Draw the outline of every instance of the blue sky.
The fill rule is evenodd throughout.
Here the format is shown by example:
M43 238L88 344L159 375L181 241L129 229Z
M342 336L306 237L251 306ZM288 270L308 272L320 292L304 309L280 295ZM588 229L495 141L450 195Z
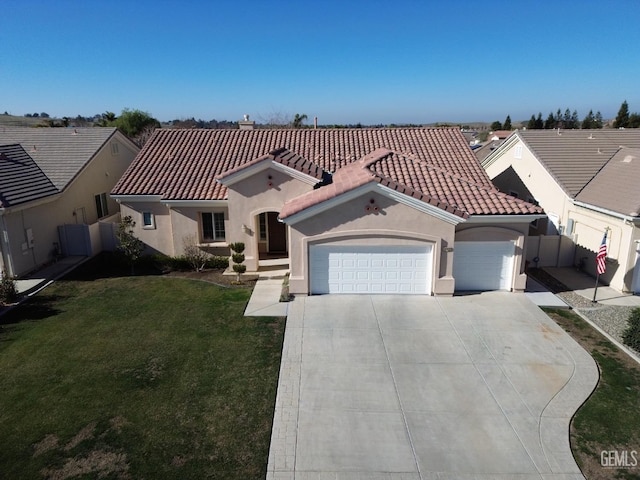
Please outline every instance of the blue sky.
M460 122L504 120L508 113L513 120L525 120L540 110L544 117L559 108L577 109L581 119L591 109L611 118L626 98L632 112L640 111L640 2L634 0L528 1L326 0L308 1L242 0L233 1L101 0L4 0L0 22L0 110L17 115L44 111L53 116L91 115L109 110L118 113L124 108L139 108L162 120L190 118L239 120L245 112L259 120L278 114L304 113L322 123L427 123L439 121Z

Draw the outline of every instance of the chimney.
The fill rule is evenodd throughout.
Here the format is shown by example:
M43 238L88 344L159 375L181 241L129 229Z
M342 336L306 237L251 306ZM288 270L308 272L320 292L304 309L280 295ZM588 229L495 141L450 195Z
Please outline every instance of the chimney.
M245 114L243 120L238 122L239 128L241 130L253 130L255 125L255 121L251 121L248 114Z

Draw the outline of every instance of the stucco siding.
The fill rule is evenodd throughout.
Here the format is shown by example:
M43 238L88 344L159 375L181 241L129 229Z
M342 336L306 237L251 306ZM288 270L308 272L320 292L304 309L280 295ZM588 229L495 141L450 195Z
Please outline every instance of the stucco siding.
M452 263L451 255L442 251L443 247L453 245L455 230L454 225L428 215L376 193L368 193L350 201L301 221L290 226L290 260L291 264L290 291L295 294L307 294L309 290L309 272L308 255L309 245L323 243L336 243L351 245L416 245L427 243L433 246L433 294L448 295L453 294ZM365 209L372 199L378 207L378 213L367 213Z
M229 242L245 242L245 262L248 271L256 271L258 267L259 237L257 229L256 216L264 212L279 212L286 201L312 190L313 186L273 168L269 168L228 187L229 215L227 238Z

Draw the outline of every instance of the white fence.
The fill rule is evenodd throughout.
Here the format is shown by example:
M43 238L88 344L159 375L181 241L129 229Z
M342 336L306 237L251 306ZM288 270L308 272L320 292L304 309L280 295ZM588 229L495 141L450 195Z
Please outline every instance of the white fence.
M531 267L565 267L575 265L575 256L576 246L571 237L560 235L527 236L526 259Z
M115 250L117 243L115 233L117 229L117 225L120 221L120 213L115 214L102 219L95 223L90 225L84 224L70 224L58 226L60 242L63 256L78 255L92 256L104 251L111 251Z

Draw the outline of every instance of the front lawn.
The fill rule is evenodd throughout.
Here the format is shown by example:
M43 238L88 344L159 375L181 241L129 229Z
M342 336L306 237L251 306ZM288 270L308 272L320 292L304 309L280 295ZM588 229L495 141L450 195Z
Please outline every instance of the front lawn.
M600 371L600 379L595 391L577 412L572 421L570 434L573 453L587 480L594 480L618 478L625 479L640 479L640 416L638 412L640 405L640 366L577 315L567 310L544 309L548 314L591 354L597 363Z
M0 477L13 479L64 478L257 479L265 476L285 319L242 317L251 290L244 288L226 288L203 282L158 276L81 279L74 277L56 283L0 319Z

